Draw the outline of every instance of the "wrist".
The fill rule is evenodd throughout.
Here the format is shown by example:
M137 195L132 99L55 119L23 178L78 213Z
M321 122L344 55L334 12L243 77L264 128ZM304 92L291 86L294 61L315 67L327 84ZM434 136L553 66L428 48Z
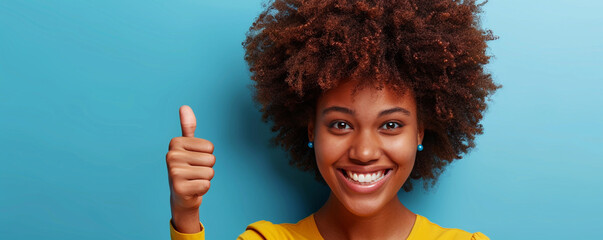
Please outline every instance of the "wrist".
M198 209L197 211L187 212L172 211L172 224L175 230L181 233L187 233L187 234L200 232L202 230L199 221L199 214Z
M202 231L199 221L199 208L189 209L184 209L176 207L172 205L171 211L172 215L172 224L175 230L181 233L196 233Z

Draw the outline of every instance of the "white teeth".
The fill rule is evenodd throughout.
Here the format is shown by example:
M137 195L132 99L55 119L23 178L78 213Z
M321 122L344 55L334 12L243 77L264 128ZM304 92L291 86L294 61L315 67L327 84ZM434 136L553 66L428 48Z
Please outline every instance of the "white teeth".
M347 177L352 180L356 182L363 183L370 183L375 182L382 179L384 176L384 172L383 170L371 174L371 173L364 174L351 172L352 171L346 171Z

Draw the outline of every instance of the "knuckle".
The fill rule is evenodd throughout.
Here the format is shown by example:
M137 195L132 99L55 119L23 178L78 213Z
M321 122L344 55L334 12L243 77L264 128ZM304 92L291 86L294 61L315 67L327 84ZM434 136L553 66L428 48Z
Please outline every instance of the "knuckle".
M216 159L215 155L211 154L212 155L209 155L207 162L207 163L209 167L213 167L215 165Z
M208 176L209 180L213 179L213 178L215 175L215 171L212 167L211 169L210 167Z
M206 139L201 139L200 143L199 141L199 146L202 147L203 151L203 152L210 153L210 154L213 153L214 147L213 143L210 141Z
M181 137L176 137L172 138L169 144L169 148L170 150L174 148L178 147L182 145L182 141Z
M166 162L169 162L167 163L171 162L174 156L172 155L174 155L174 151L168 151L166 154Z
M180 154L178 151L172 150L170 152L169 150L167 154L166 155L166 161L168 164L173 163L178 161Z
M211 185L209 180L205 180L207 181L202 181L201 184L200 183L202 189L206 191L210 188L210 184Z
M184 195L184 191L185 191L184 187L180 184L175 184L173 187L173 191L178 195Z
M179 177L182 173L181 169L177 168L173 168L169 169L169 175L173 178Z
M214 147L213 143L212 143L208 141L208 149L210 153L213 153L214 149Z

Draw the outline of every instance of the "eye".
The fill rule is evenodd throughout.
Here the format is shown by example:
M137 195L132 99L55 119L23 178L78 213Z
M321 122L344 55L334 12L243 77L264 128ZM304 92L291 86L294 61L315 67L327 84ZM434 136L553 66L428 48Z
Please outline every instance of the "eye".
M340 130L344 130L351 129L351 126L347 123L343 121L335 121L330 124L330 127L333 128Z
M402 124L401 124L397 122L387 122L381 127L382 129L391 130L402 127Z

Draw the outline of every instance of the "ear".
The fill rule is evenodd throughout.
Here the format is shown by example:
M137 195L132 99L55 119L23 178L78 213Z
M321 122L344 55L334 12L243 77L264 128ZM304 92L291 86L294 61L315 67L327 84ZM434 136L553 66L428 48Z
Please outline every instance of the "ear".
M422 144L424 136L424 129L422 125L423 124L420 124L418 130L417 139L418 144Z
M309 141L313 142L314 140L314 134L315 126L314 119L315 118L311 117L310 118L308 121L308 137Z

